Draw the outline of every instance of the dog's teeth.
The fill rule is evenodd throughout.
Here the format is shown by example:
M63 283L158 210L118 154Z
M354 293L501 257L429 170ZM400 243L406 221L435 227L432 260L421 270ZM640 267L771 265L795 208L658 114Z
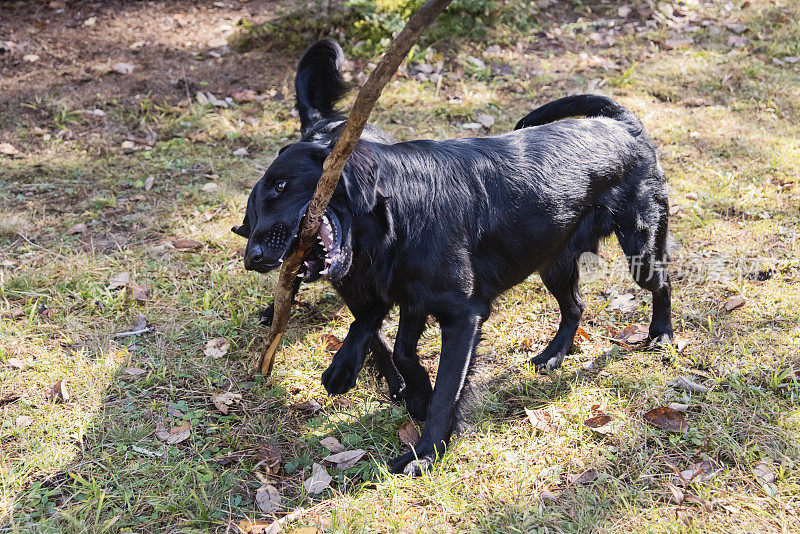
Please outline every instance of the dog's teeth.
M298 278L303 278L304 276L304 274L300 272L297 275Z
M323 276L328 274L329 273L329 269L326 267L325 269L320 271L319 274Z
M280 258L278 261L279 264L282 264L284 260L282 259L284 258Z

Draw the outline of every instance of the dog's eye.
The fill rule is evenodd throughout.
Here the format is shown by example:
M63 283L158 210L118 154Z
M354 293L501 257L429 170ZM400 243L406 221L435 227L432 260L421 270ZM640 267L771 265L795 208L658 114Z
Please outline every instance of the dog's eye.
M284 181L276 183L275 187L275 191L279 193L283 191L286 185L286 183L287 182Z

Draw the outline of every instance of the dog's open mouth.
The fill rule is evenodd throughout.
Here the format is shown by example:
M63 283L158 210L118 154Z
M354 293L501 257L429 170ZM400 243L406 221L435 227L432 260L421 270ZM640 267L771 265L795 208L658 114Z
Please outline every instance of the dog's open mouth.
M302 275L304 281L309 282L322 277L327 277L334 280L339 278L343 256L341 245L342 241L342 229L338 218L332 210L327 209L323 216L317 236L317 240L305 260L298 276Z

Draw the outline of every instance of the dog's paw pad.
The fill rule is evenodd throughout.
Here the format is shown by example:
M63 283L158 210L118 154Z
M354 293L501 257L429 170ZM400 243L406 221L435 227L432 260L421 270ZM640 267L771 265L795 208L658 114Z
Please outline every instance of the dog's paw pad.
M420 476L425 472L430 471L435 462L435 456L430 454L417 457L413 450L391 460L389 465L391 474L402 474L408 476Z
M346 363L341 363L334 361L322 375L322 383L328 393L332 395L337 395L345 393L355 386L357 378L357 371L354 365Z

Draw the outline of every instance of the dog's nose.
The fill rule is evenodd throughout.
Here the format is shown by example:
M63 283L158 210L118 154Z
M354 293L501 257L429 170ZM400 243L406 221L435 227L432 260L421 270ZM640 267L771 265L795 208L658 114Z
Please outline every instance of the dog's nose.
M262 248L258 245L254 245L247 254L244 261L244 265L246 269L251 270L255 268L261 261L263 257L263 252Z

